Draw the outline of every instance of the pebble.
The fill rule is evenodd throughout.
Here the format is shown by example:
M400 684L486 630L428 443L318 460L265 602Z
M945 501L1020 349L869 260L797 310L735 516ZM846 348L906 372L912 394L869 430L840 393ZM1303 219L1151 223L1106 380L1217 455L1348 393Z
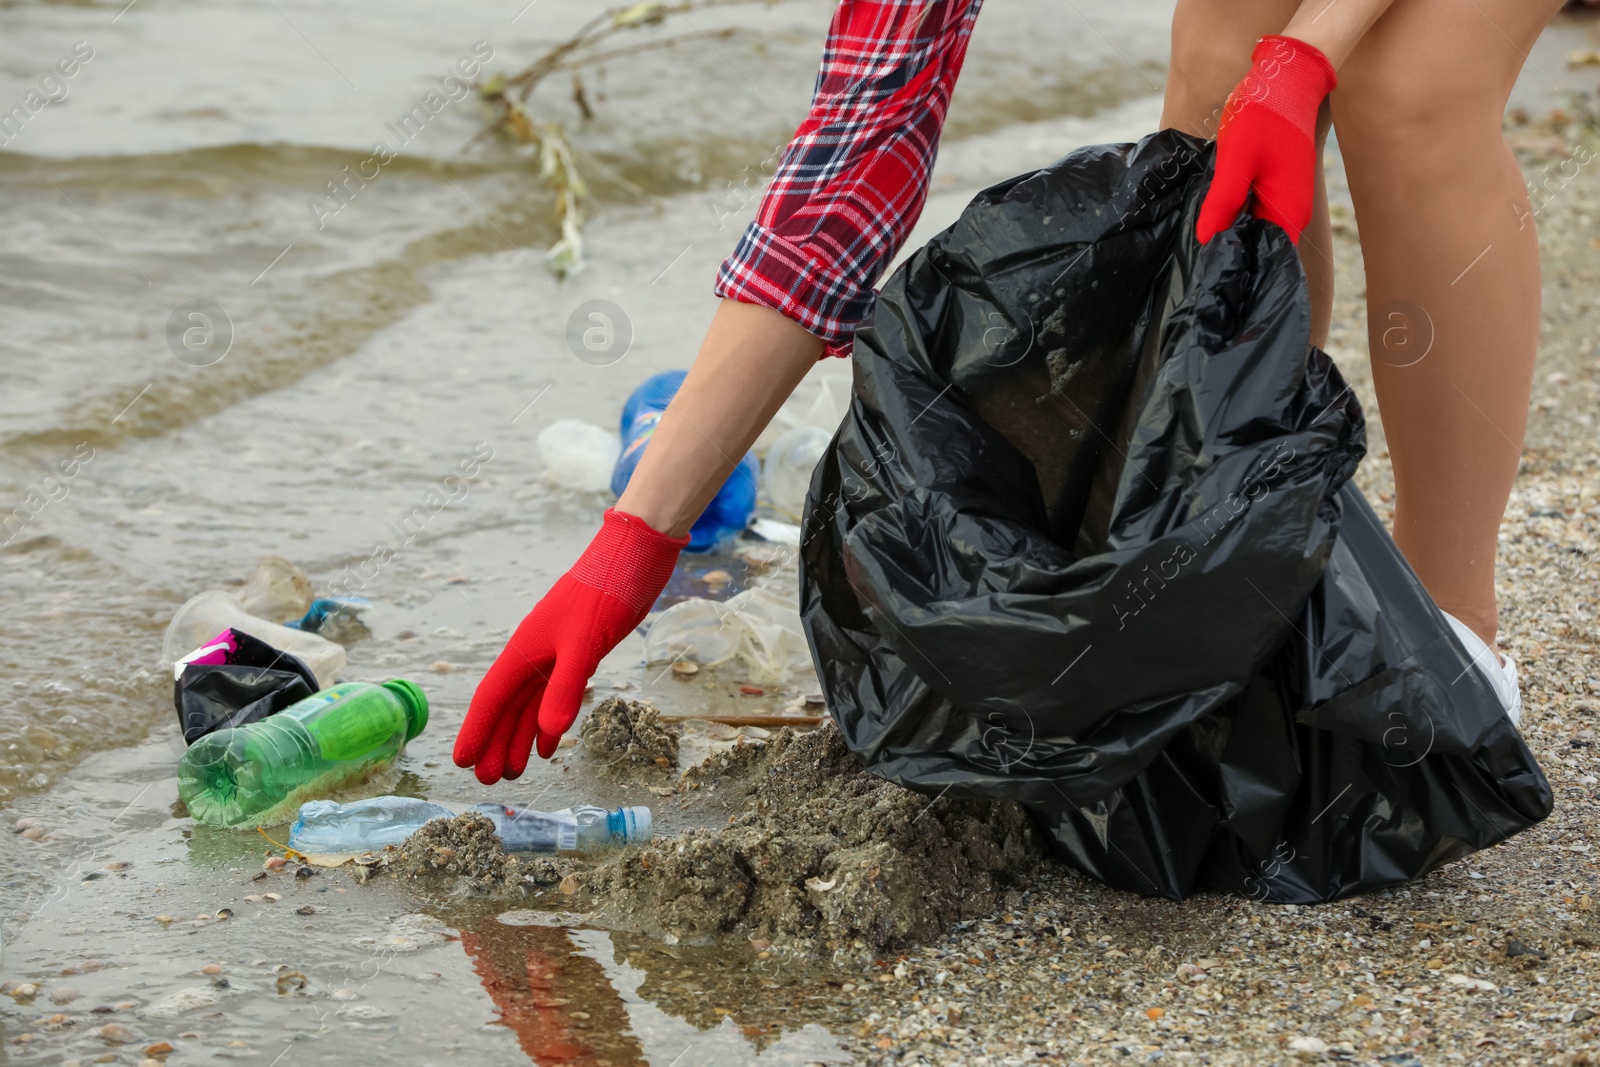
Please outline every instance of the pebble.
M280 894L271 892L262 895L262 899L267 902L276 902L282 899Z
M130 1043L136 1040L137 1036L133 1030L127 1026L119 1023L108 1023L99 1028L98 1033L101 1038L109 1043L120 1044Z
M25 999L30 998L36 995L38 991L37 985L33 983L21 983L11 989L11 995L16 999Z
M432 662L431 668L435 673L444 674L452 673L458 669L457 665L451 662L443 660Z
M163 1061L152 1057L148 1057L139 1061L138 1067L163 1067Z
M700 669L699 665L688 661L680 661L673 664L671 670L674 675L680 677L690 677L699 673Z
M300 915L313 915L317 913L315 906L309 905L304 905L296 909L296 913Z
M213 963L204 966L200 969L200 973L207 975L217 975L223 973L223 966Z
M39 841L44 838L46 832L44 828L39 826L32 826L21 831L21 835L24 839L32 841Z
M37 825L40 821L33 817L23 817L16 820L14 824L14 830L19 833Z
M289 862L286 857L278 856L272 856L267 859L263 865L266 870L273 871L278 871L283 869Z
M49 991L48 996L51 1001L58 1005L65 1005L75 1000L81 995L74 989L68 986L55 986Z
M144 1051L146 1056L153 1057L165 1055L174 1051L174 1046L170 1043L166 1041L160 1041L147 1046Z

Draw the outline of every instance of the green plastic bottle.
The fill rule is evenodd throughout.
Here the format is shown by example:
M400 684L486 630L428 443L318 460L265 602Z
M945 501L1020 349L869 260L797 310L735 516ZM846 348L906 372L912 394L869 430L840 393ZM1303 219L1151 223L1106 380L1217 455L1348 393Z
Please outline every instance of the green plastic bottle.
M419 686L409 681L396 679L382 683L350 682L327 688L269 717L240 728L218 730L198 739L184 754L178 768L178 791L192 818L209 825L230 826L285 821L300 801L320 796L340 784L365 775L396 759L405 743L424 731L428 718L428 704Z

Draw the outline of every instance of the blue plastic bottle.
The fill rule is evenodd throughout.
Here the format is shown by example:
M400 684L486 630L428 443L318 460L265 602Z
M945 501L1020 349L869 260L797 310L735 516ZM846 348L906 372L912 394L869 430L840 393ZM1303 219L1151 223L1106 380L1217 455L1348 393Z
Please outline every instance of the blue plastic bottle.
M681 370L660 373L646 380L635 389L623 407L620 423L622 450L612 475L611 490L620 498L666 408L688 374ZM720 542L744 529L755 506L760 465L752 452L747 453L690 531L689 552L708 552Z

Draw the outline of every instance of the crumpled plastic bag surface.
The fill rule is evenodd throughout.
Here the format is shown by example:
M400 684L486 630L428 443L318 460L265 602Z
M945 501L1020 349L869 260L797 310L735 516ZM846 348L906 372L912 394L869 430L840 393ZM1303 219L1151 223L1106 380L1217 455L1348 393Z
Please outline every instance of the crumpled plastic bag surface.
M1406 881L1527 827L1549 814L1552 794L1530 751L1349 477L1366 451L1363 413L1329 357L1309 345L1310 305L1296 251L1281 229L1248 217L1201 249L1193 222L1210 175L1211 146L1170 130L1133 145L1092 146L979 194L956 223L909 259L885 286L871 325L857 333L851 410L810 484L802 552L802 615L829 707L850 747L875 774L917 790L1020 800L1037 816L1063 858L1111 886L1178 899L1206 886L1277 902L1321 902Z
M274 714L317 692L321 688L311 669L297 657L277 649L244 631L228 628L175 665L174 704L186 746L217 729L245 726Z

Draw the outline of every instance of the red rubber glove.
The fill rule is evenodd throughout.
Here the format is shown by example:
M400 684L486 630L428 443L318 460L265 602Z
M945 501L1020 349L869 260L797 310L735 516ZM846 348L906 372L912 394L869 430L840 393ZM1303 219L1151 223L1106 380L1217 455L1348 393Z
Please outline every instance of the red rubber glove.
M1253 52L1251 70L1228 97L1218 133L1214 178L1197 218L1197 236L1202 245L1233 224L1253 190L1255 216L1280 225L1296 243L1311 217L1316 165L1315 132L1319 105L1338 83L1333 66L1320 50L1293 37L1267 36L1260 39Z
M668 537L634 516L608 508L602 527L587 550L523 620L476 690L454 748L453 760L460 767L474 767L477 778L485 784L521 777L536 742L540 757L549 758L556 750L560 737L575 722L586 685L602 658L642 622L672 574L679 553L689 540Z

